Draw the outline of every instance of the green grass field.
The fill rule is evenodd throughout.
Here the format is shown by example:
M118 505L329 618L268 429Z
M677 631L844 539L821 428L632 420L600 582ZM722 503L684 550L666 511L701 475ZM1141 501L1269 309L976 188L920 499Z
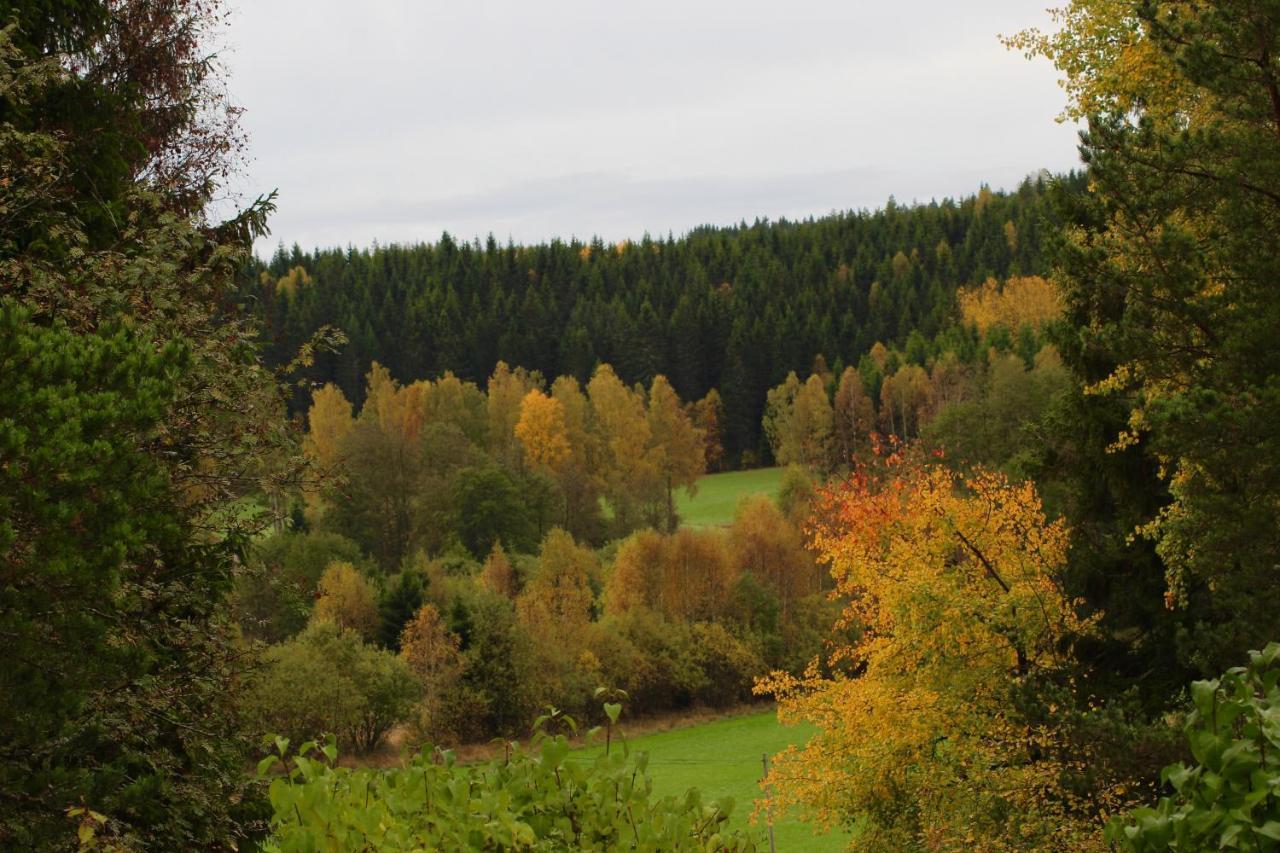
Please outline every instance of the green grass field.
M783 727L778 723L774 712L770 710L630 739L630 749L647 751L650 756L649 770L656 796L681 795L690 787L696 787L708 798L731 796L735 802L730 824L733 828L744 828L755 834L763 851L769 851L767 829L762 821L751 827L748 822L755 798L761 795L759 781L762 775L762 756L775 754L790 744L802 742L812 730L801 726ZM797 820L783 817L774 823L776 849L781 853L820 853L843 850L849 838L841 834L815 835L809 826ZM585 755L601 748L597 746L581 751Z
M683 489L677 493L677 511L683 525L696 528L701 527L725 526L732 523L734 512L741 497L751 494L764 494L775 498L779 489L784 468L778 467L705 475L698 482L697 495L691 498Z

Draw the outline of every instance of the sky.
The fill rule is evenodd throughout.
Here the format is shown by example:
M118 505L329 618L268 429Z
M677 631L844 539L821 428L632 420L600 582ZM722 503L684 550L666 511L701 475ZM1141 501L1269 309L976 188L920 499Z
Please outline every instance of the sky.
M278 210L258 251L267 253L279 242L309 248L437 241L444 230L464 241L489 235L519 243L598 236L611 241L766 218L821 216L834 210L881 207L891 195L902 203L971 194L982 184L1008 189L1039 168L1063 171L1078 164L1076 128L1054 121L1065 101L1052 66L1004 49L997 36L1049 22L1042 4L1033 0L842 0L631 2L464 0L228 0L233 14L220 51L232 98L243 107L251 159L230 189L244 198L277 188Z

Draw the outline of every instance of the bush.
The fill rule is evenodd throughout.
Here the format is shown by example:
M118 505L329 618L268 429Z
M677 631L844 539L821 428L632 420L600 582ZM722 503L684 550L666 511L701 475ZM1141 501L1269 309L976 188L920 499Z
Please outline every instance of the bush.
M626 691L631 696L632 708L636 713L648 713L687 706L693 701L695 693L705 687L706 681L693 651L689 626L682 622L669 622L659 614L645 607L636 607L610 618L601 627L600 635L610 641L598 644L597 649L601 660L603 681Z
M705 802L694 788L681 797L652 798L645 753L630 755L624 744L590 760L567 760L571 749L566 737L538 731L527 749L515 745L511 753L483 764L459 765L450 751L435 759L425 751L405 767L394 771L352 770L332 767L337 750L326 746L322 757L311 743L290 760L282 742L279 757L266 758L259 769L263 773L283 759L290 771L270 784L273 835L262 848L268 852L328 849L393 851L486 849L529 850L747 851L755 849L752 840L740 831L729 832L724 828L733 807L732 800Z
M262 732L273 732L300 741L332 733L343 748L362 753L373 748L394 725L406 719L419 693L419 685L406 663L392 653L365 644L357 634L324 621L314 624L295 639L267 650L263 668L249 697L248 711Z
M699 623L692 626L691 647L694 659L704 678L694 697L697 701L715 707L723 707L751 699L754 681L766 673L767 667L761 656L717 623Z
M475 588L468 597L454 600L466 622L462 649L464 660L463 684L475 695L484 697L477 705L474 718L483 731L498 734L525 733L537 706L530 693L539 678L529 634L517 620L512 602L499 594ZM457 631L457 620L451 620L451 630Z
M789 465L784 471L779 484L777 499L778 507L788 518L797 521L807 516L814 499L817 484L814 475L807 469L797 465Z
M400 655L414 674L422 688L422 698L410 720L409 735L413 742L455 743L482 735L475 724L478 710L485 706L485 698L461 682L465 661L459 650L460 644L458 636L452 633L434 605L426 603L406 625L399 641Z

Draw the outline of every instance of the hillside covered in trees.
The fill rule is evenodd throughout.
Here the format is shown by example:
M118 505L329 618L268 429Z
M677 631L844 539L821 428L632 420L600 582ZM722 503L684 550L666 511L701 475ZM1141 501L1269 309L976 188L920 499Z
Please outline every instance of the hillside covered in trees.
M1048 34L1031 28L1005 41L1060 71L1086 171L950 202L696 232L659 241L524 246L454 242L253 258L274 208L270 195L221 220L212 211L245 146L208 49L221 14L212 0L32 0L5 4L0 37L0 729L0 848L20 850L755 850L764 833L730 825L731 802L653 795L648 755L631 752L618 728L635 716L764 700L815 734L769 759L756 815L794 814L818 827L841 827L859 851L1280 851L1280 251L1280 6L1255 0L1070 0ZM682 527L675 497L713 467L780 462L778 496L747 496L724 527ZM405 751L391 767L341 767L389 743L394 732ZM603 754L575 762L570 736L589 726ZM451 744L491 743L492 760L461 764Z
M616 244L557 242L536 246L457 241L447 234L436 243L357 250L277 251L268 263L255 263L247 274L253 309L262 319L267 363L286 364L317 329L327 325L343 330L349 341L340 352L320 354L304 375L316 383L334 382L357 405L363 400L363 377L376 360L401 382L453 373L465 381L484 382L500 361L548 376L571 376L585 384L598 363L610 363L624 382L648 385L657 374L667 376L682 400L697 400L717 388L725 406L724 445L729 465L766 461L768 450L761 428L765 392L792 371L807 372L819 354L835 367L857 364L876 342L902 344L921 363L933 338L957 326L956 290L988 280L1046 272L1043 244L1054 218L1043 175L1008 193L984 189L963 200L836 214L813 220L699 229L685 236ZM1061 184L1072 193L1083 187L1083 178L1069 175ZM291 404L299 411L310 401L300 390Z

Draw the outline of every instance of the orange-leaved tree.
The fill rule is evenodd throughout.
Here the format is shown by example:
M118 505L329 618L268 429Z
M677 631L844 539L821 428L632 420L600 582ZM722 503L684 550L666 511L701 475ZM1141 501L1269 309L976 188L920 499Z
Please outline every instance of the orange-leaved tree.
M877 473L860 467L846 480L822 491L809 531L810 545L829 568L845 608L827 661L815 661L801 678L778 672L758 683L757 692L777 695L782 720L815 722L821 733L779 756L766 782L774 792L774 807L798 806L823 825L856 825L854 849L1087 849L1099 845L1106 787L1089 782L1090 748L1072 740L1071 714L1083 713L1075 701L1071 641L1093 630L1055 580L1067 554L1068 531L1060 521L1047 521L1034 487L983 471L965 477L911 454L893 454Z

